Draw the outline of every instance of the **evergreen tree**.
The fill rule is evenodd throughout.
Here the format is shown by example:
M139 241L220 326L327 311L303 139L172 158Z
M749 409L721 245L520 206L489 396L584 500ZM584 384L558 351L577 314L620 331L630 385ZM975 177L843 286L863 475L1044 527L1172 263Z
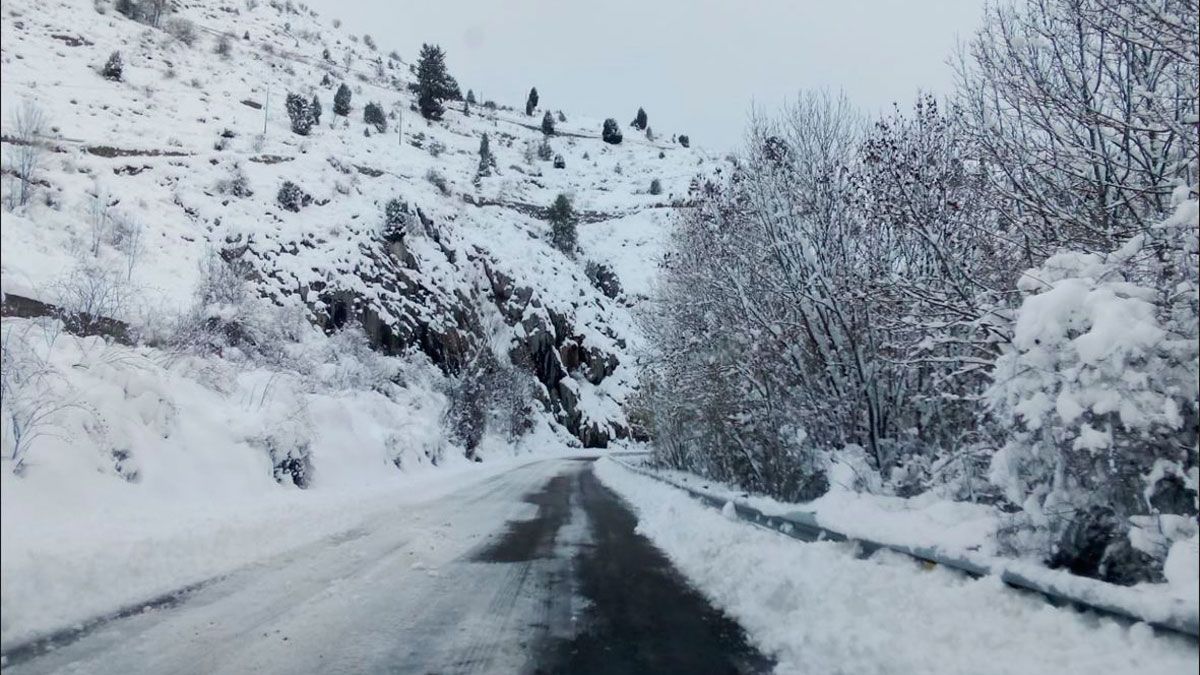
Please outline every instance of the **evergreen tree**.
M336 115L345 116L349 114L351 107L351 91L345 83L341 83L338 88L334 98L333 110Z
M612 144L619 144L623 141L623 136L616 120L612 118L608 118L603 122L602 137L604 142Z
M577 242L576 221L576 215L570 199L567 195L560 193L549 209L548 219L551 224L551 241L554 246L569 256L574 256Z
M690 147L690 138L686 135L679 135L677 140L680 145L685 148Z
M466 97L467 103L472 104L478 104L474 94L473 90L468 90Z
M553 115L550 111L546 111L541 124L541 129L545 135L554 135L555 131L555 123Z
M298 135L307 136L309 133L314 123L313 115L308 101L298 94L293 93L289 93L286 98L286 102L285 106L291 123L291 130Z
M364 108L364 122L374 126L379 133L384 133L387 129L387 122L386 117L382 108L378 103L370 102Z
M462 97L457 83L448 73L445 62L445 55L442 49L435 45L423 44L417 66L417 80L418 106L423 118L434 120L440 120L445 110L442 102L446 100L456 100Z
M490 143L488 133L482 135L479 151L479 162L477 172L477 177L492 176L492 171L496 165L495 159L490 150Z
M539 97L536 87L530 89L526 104L526 115L531 116L538 105Z
M107 79L117 81L121 81L123 77L123 61L119 51L113 51L101 71L102 76Z
M310 111L313 119L314 125L319 125L323 110L321 103L317 95L315 93L310 104Z
M630 125L640 130L645 130L648 125L648 117L643 108L639 107L635 118Z

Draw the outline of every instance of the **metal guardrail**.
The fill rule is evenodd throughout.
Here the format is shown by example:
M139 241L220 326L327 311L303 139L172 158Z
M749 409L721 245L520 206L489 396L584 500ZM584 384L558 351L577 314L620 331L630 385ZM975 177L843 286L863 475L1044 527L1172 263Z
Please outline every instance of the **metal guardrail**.
M1082 596L1073 592L1008 569L993 570L990 566L974 560L945 554L933 548L887 544L850 536L819 525L814 514L801 511L771 515L742 502L721 497L688 485L684 485L645 469L630 464L616 457L611 457L614 462L635 473L643 475L681 490L705 504L722 510L727 503L732 503L739 519L805 542L826 541L851 542L859 547L860 555L864 557L882 549L898 553L929 564L938 565L976 577L996 575L1008 586L1039 595L1052 604L1058 606L1068 605L1132 622L1143 622L1156 628L1196 639L1200 637L1200 617L1179 612L1164 618L1147 618L1126 607Z

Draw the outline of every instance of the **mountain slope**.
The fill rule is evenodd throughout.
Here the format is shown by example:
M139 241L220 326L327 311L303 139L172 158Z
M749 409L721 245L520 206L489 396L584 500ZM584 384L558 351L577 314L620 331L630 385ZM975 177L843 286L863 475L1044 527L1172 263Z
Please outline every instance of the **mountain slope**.
M542 400L555 419L590 446L627 433L620 405L633 380L627 364L638 339L628 311L654 255L640 246L613 249L590 235L615 220L623 230L662 232L661 220L704 160L700 152L628 134L620 146L599 142L600 120L568 118L549 143L567 161L565 170L531 157L541 140L540 117L476 106L468 117L452 102L443 122L428 124L415 113L409 67L290 4L183 3L155 29L83 0L48 5L19 1L6 4L4 67L6 101L33 100L49 114L48 151L39 177L43 202L21 217L6 215L3 264L6 292L53 301L56 279L78 263L70 251L91 247L99 258L126 258L109 236L94 247L89 242L94 194L124 219L142 225L145 245L129 276L141 305L124 307L122 319L144 323L139 314L189 305L205 258L216 251L255 281L255 290L279 306L302 308L328 330L354 319L365 325L374 344L392 354L417 348L448 373L460 371L482 338L508 345L517 361L534 364ZM543 211L560 191L572 195L583 218L580 238L587 246L577 261L552 248ZM308 137L291 133L283 102L289 92L320 99L326 112ZM587 281L584 262L594 257L628 270L627 295L611 300ZM312 204L292 214L274 200L283 181L292 181L312 197ZM497 174L475 181L480 137L489 133ZM403 202L408 222L400 232L384 232L383 208L392 198ZM353 90L350 114L341 118L330 111L334 90L344 80ZM378 102L390 117L386 134L361 121L368 101ZM124 57L123 82L104 79L98 72L114 49ZM228 184L240 175L252 197L231 196ZM496 306L507 327L485 326L491 308ZM662 195L647 194L655 177L665 185ZM222 39L230 46L226 55L215 53Z

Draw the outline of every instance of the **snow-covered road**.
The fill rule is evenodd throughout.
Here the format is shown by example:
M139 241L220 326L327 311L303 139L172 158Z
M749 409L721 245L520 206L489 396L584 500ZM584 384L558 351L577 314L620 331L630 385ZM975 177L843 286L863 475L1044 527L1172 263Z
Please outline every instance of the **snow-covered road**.
M376 515L352 529L242 569L141 612L62 636L53 647L42 642L6 653L5 673L276 673L761 672L771 664L747 644L741 629L690 588L659 551L634 532L636 518L594 477L588 460L550 459L523 464L461 490Z

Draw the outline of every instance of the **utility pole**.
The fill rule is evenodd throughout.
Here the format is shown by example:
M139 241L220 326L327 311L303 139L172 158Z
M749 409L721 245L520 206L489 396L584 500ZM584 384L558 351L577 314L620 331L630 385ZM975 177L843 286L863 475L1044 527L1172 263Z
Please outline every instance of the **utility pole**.
M269 112L270 92L269 83L266 92L266 97L264 107L264 115L263 128L262 135L265 139L267 131L267 123Z
M401 148L403 145L403 107L401 106L398 110L397 122L398 138L398 144Z

